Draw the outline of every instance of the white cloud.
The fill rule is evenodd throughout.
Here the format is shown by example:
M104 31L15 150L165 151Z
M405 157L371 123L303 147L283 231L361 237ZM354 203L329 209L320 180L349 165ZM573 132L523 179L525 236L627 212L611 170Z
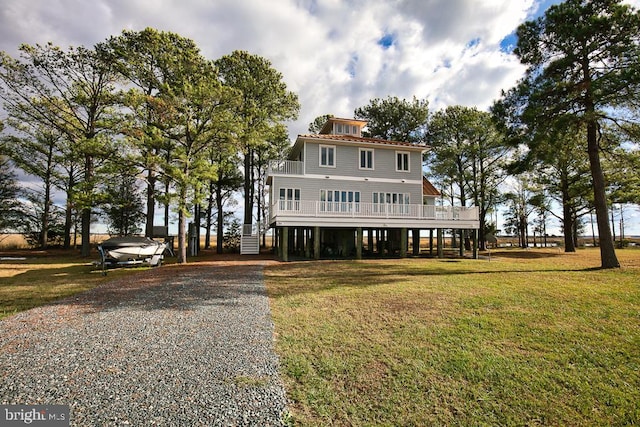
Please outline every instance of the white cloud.
M306 132L307 124L318 115L328 113L350 117L355 109L375 97L395 96L428 98L438 108L449 102L487 106L503 86L512 85L521 69L513 59L499 53L499 42L525 19L533 0L493 0L480 3L472 0L398 0L394 1L336 0L275 0L267 3L247 0L167 0L159 2L148 0L101 0L90 2L78 0L57 0L50 2L25 2L21 0L5 0L0 13L0 49L14 54L20 43L45 43L49 41L64 47L71 45L92 45L126 29L139 30L148 26L177 33L194 40L205 56L214 59L239 48L267 57L283 75L290 89L298 93L302 106L299 120L291 125L291 135ZM386 35L392 44L386 48L377 43ZM473 55L465 48L473 40L477 40ZM473 85L479 80L483 82L478 88Z

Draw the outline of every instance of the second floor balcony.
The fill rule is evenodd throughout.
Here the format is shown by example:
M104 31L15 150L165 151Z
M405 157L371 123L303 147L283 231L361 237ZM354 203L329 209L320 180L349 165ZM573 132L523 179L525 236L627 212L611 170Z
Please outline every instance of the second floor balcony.
M285 175L304 175L304 162L300 161L282 160L270 161L268 168L267 176L276 175L274 174Z
M477 207L440 206L409 204L391 204L344 202L306 201L280 200L271 205L270 214L270 223L276 223L280 220L286 221L321 222L327 221L334 224L383 223L401 224L411 222L414 226L418 225L427 227L431 226L454 227L456 223L465 224L471 228L477 228L479 211Z

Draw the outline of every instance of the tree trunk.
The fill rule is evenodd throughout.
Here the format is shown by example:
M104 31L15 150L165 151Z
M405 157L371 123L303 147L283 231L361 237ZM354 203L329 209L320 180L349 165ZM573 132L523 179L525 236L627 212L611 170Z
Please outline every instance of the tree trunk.
M564 186L563 182L562 194L563 214L563 222L564 240L565 252L576 252L576 248L574 244L573 233L574 228L573 225L573 218L570 205L569 204L569 197L568 190Z
M244 196L245 200L244 211L244 224L252 224L253 220L253 205L254 201L253 180L253 161L252 163L253 150L247 147L247 152L244 159Z
M184 208L180 208L178 214L178 243L177 264L187 264L187 253L186 230L186 216Z
M155 186L157 178L152 170L148 170L147 185L146 199L147 208L146 219L145 236L151 238L153 237L153 231L155 211Z
M169 217L170 213L169 211L170 205L168 200L168 196L167 196L170 190L170 183L167 179L167 181L165 184L165 192L166 200L167 200L164 204L164 226L168 231L169 221Z
M81 254L84 258L90 256L90 233L91 211L91 206L82 208L81 221ZM85 155L85 166L84 175L85 183L91 183L93 176L93 158L89 155Z
M223 234L224 230L224 221L223 200L222 189L219 184L216 189L216 197L217 215L216 248L216 253L221 254L223 253L223 246L224 238Z
M74 181L72 172L70 172L67 191L66 192L65 224L64 225L64 241L63 245L64 249L70 249L71 245L71 231L73 219L73 188L75 184Z
M521 215L519 221L519 231L521 244L521 248L525 249L528 248L527 218L525 216Z
M600 243L601 265L602 268L616 268L620 267L616 254L608 219L608 212L606 200L605 182L599 156L599 145L597 139L597 122L594 120L590 120L587 125L588 152L593 183L594 201ZM593 107L591 104L591 109L587 108L587 114L593 114Z
M205 249L210 249L211 243L211 228L213 224L213 214L214 192L215 188L211 180L209 186L209 194L207 203L206 214L206 222L205 245Z
M81 254L84 258L90 256L90 230L91 212L91 208L83 208L81 215Z
M46 249L48 245L48 237L49 223L51 200L50 201L51 195L50 172L47 172L45 179L45 185L44 204L42 216L42 221L41 240L40 245L42 249Z
M48 245L48 238L49 224L51 205L51 185L53 156L54 148L54 144L50 143L47 155L47 167L44 179L45 194L44 195L44 207L42 217L41 248L46 249Z

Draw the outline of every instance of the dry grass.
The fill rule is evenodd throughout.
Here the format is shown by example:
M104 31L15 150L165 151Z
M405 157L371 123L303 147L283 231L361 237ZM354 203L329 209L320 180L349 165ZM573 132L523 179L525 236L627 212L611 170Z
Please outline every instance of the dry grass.
M598 250L584 250L568 255L556 250L494 251L491 261L410 259L400 260L289 263L267 268L266 272L277 336L277 346L295 420L303 425L624 425L640 423L640 313L640 250L619 250L622 270L593 270L599 263Z
M12 254L25 256L26 260L8 260L0 261L0 319L12 314L48 303L93 288L99 284L127 274L135 274L137 270L127 270L123 269L112 271L105 277L92 265L91 260L59 251L55 255L34 251L24 251Z
M58 300L92 288L102 283L119 277L138 274L149 267L125 268L110 270L106 278L92 262L100 259L95 249L91 258L82 258L78 251L54 249L45 251L31 250L16 250L0 252L0 256L22 257L26 260L0 260L0 319L9 315ZM239 258L237 254L216 254L214 249L202 251L199 257L189 257L189 264L182 268L188 268L213 262L229 265L247 262L259 262L263 264L273 257L266 253L261 255ZM164 264L174 264L177 258L164 259ZM169 269L166 274L172 274Z
M0 234L0 249L23 249L28 247L28 244L26 240L22 235L18 234Z

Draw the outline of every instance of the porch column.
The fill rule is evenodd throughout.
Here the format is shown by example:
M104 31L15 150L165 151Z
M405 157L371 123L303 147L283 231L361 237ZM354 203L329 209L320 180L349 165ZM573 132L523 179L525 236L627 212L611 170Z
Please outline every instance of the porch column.
M311 256L311 246L310 248L311 242L311 229L309 228L304 228L304 248L305 258L309 259Z
M474 229L473 232L473 259L477 259L479 258L478 253L478 229Z
M289 227L283 227L282 230L282 252L281 259L286 262L288 261L289 241Z
M360 260L361 258L362 260L363 239L363 228L361 227L357 227L356 230L356 259Z
M443 231L440 227L437 230L437 256L438 258L442 258L444 257L444 253L443 242L444 244L443 237Z
M433 254L434 243L433 238L434 236L433 229L429 229L429 255L432 256Z
M314 259L319 260L320 258L320 239L321 241L320 227L316 226L313 230L314 255Z
M412 234L413 241L412 245L413 253L414 256L418 256L420 253L420 243L421 245L420 236L420 229L413 229Z
M408 229L406 228L401 228L400 233L400 254L401 258L405 258L407 256L408 238Z

